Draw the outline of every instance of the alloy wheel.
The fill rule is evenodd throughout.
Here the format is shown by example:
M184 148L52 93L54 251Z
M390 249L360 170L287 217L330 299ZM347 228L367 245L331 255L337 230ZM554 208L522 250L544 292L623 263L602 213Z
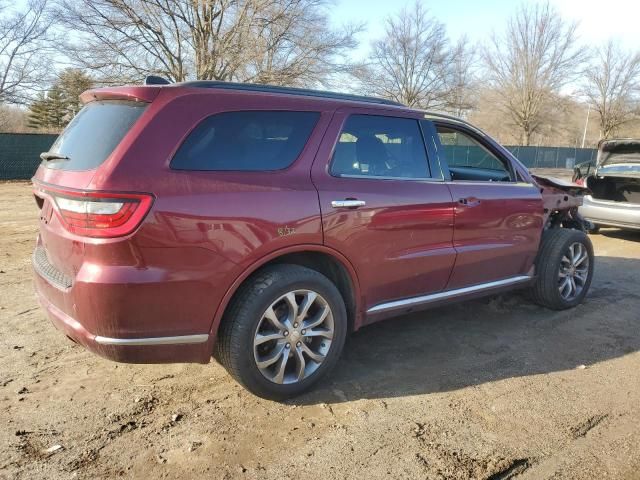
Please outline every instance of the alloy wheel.
M586 246L578 241L569 245L562 258L560 264L558 282L558 289L562 298L566 301L570 301L579 296L586 284L589 273L589 255Z
M266 379L278 384L289 384L301 381L313 374L321 365L329 352L334 335L334 323L333 314L327 301L319 293L309 290L297 290L289 292L275 300L264 312L256 329L253 342L254 358L257 368Z

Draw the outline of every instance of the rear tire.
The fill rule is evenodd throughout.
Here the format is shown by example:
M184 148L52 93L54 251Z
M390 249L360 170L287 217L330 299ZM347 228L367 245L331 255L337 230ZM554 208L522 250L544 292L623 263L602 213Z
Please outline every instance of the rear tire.
M581 231L558 228L545 232L537 261L537 276L533 288L533 300L540 305L556 310L561 310L574 307L582 302L588 291L592 280L594 263L593 247L587 235Z
M235 296L222 321L216 346L216 357L236 380L255 395L272 400L281 400L297 396L310 388L329 372L336 364L343 348L347 332L347 316L344 302L337 288L328 278L314 270L296 265L281 264L267 267L248 279Z

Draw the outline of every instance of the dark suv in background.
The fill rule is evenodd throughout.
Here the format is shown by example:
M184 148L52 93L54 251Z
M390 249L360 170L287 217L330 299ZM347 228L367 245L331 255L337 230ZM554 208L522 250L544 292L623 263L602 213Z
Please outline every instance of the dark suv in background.
M593 272L593 252L578 211L585 188L531 175L511 154L478 129L458 119L418 111L380 99L298 89L213 82L191 82L172 85L151 85L91 90L81 95L84 107L47 153L32 182L40 214L40 232L33 257L38 297L54 324L73 340L104 357L123 362L208 362L213 354L233 376L255 394L271 398L283 398L302 393L336 364L348 333L372 322L439 304L528 286L535 301L555 310L572 307L584 300Z

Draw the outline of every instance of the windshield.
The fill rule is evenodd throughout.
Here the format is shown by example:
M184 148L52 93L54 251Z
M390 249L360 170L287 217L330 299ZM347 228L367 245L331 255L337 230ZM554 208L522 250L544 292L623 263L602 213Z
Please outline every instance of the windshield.
M96 101L88 104L77 114L64 131L57 139L47 154L52 159L43 161L43 165L48 168L79 171L95 169L106 160L143 112L147 104L138 102L118 101Z

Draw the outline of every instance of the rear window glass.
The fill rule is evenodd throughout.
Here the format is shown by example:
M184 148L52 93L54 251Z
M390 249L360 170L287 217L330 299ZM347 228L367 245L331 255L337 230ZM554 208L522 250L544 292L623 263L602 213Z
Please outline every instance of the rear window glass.
M171 163L171 168L179 170L222 171L264 171L284 169L292 164L301 153L320 115L319 112L265 111L241 111L222 113L209 117L200 123L188 136L176 153Z
M143 112L147 104L137 102L115 101L94 101L83 107L51 147L50 152L69 158L66 160L51 160L42 162L46 167L65 170L90 170L96 168L106 160Z

